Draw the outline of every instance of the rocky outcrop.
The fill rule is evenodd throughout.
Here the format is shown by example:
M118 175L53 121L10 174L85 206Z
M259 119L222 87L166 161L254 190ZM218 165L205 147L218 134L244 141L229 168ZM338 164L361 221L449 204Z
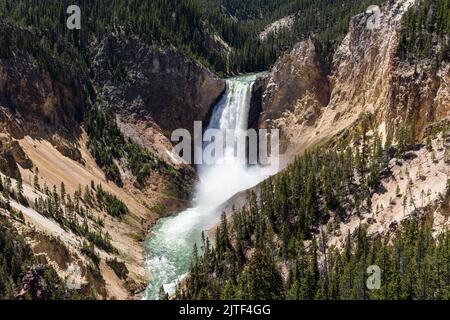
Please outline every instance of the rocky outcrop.
M23 169L31 169L33 166L33 164L29 157L26 154L17 141L13 140L14 141L11 141L7 147L11 152L13 158L16 163L20 165Z
M145 120L159 127L166 137L170 137L173 130L180 128L192 130L194 121L203 121L211 108L218 100L225 89L225 82L200 65L188 59L173 47L163 48L156 45L148 45L136 37L128 35L122 30L118 30L102 40L97 46L93 59L93 78L97 91L98 99L105 104L113 107L123 117L132 117L136 119Z
M50 141L61 154L75 161L79 162L83 164L84 163L81 152L80 151L75 144L70 142L65 139L62 138L58 135L54 135L51 139Z
M295 14L290 15L282 18L266 26L263 31L260 32L258 36L260 40L268 40L266 39L270 36L276 35L279 32L283 30L284 31L290 31L295 24L297 18Z
M205 26L202 26L203 30L203 33L205 37L205 46L211 56L224 57L224 56L229 57L232 51L231 45L227 43L216 31L212 30Z
M0 172L6 175L7 176L14 178L18 178L20 175L19 169L12 153L11 150L4 146L3 146L1 142L0 143Z
M0 136L0 171L7 176L17 179L20 175L18 164L24 169L28 169L32 168L33 164L32 162L21 147L17 141L13 140L6 136Z

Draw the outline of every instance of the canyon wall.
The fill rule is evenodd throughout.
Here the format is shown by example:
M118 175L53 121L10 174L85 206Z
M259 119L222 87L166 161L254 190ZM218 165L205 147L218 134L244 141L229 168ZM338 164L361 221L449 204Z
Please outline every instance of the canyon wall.
M265 128L280 128L282 138L282 149L287 163L306 149L352 127L365 115L370 114L374 116L383 136L394 136L402 123L415 121L418 141L422 136L424 131L429 125L449 117L449 64L444 62L437 65L431 57L414 64L399 60L397 53L401 29L401 19L408 9L413 5L415 1L390 1L383 7L379 28L372 29L367 27L370 14L360 14L351 20L348 33L335 52L329 67L320 56L320 51L311 39L301 42L289 53L282 57L267 76L259 81L265 83L264 92L252 104L263 111L258 120L258 126Z

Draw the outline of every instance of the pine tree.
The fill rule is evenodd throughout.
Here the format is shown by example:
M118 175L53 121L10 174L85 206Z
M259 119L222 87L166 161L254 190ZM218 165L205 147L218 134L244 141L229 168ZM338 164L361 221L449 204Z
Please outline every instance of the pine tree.
M19 195L22 195L23 193L23 183L21 175L19 175L16 180L16 188Z
M37 166L34 171L34 179L33 183L35 190L40 191L41 191L41 190L39 182L39 170Z
M254 255L250 261L248 271L245 271L245 275L241 278L239 286L244 292L244 296L252 300L277 300L283 298L283 283L282 278L273 260L270 256L266 249L257 249L254 254Z
M159 295L158 293L159 300L169 300L169 296L168 293L166 293L163 286L161 286L159 290Z

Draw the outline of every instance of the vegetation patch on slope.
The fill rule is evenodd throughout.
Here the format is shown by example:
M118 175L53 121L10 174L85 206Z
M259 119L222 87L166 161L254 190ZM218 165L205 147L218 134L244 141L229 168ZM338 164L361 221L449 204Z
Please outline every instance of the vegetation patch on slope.
M121 187L123 183L120 171L117 163L124 159L127 167L136 178L138 184L142 186L153 170L163 170L167 169L167 172L175 174L175 170L168 170L171 168L166 168L166 164L149 151L131 140L126 138L120 130L112 113L95 108L92 108L87 114L85 124L86 130L89 137L88 146L97 163L104 171L108 179L114 182Z
M414 155L413 150L418 146L407 129L399 130L395 146L389 137L383 145L376 131L369 132L370 120L361 123L351 140L325 144L297 158L293 164L280 174L262 184L260 194L251 193L245 207L235 211L229 220L223 215L221 224L217 229L214 247L204 238L199 256L198 248L194 247L191 273L184 287L178 288L177 297L184 299L411 299L448 299L450 287L447 264L450 258L449 244L450 234L444 229L440 236L436 236L431 217L427 213L427 208L420 207L418 199L411 193L411 178L402 198L404 207L412 210L400 234L397 223L392 223L386 231L387 236L369 236L361 219L364 215L368 224L373 224L378 217L373 212L372 195L385 193L381 181L391 176L390 160L405 161ZM328 238L340 232L340 226L350 221L351 217L360 217L360 225L354 233L348 235L344 248L333 245L329 246ZM365 284L367 268L371 265L378 265L382 270L382 290L368 291ZM440 148L447 148L447 162L450 146L446 141L449 128L444 124L438 131L442 132ZM437 161L432 142L427 142L428 154ZM450 182L445 190L440 190L448 195L450 191ZM377 208L376 212L389 209Z
M418 6L413 6L407 13L403 19L402 33L398 51L401 59L416 60L432 57L436 55L439 61L450 61L450 0L421 0Z
M116 1L100 0L95 2L84 0L79 2L83 14L82 29L73 31L66 29L66 8L73 3L67 0L30 2L26 0L1 0L0 5L0 18L18 25L39 30L36 45L68 62L74 57L77 49L82 57L72 60L73 64L89 64L88 51L92 40L112 31L115 26L123 26L149 42L155 42L164 45L172 44L194 59L222 74L267 70L276 60L281 53L289 49L297 42L313 33L321 39L330 52L347 30L350 19L353 15L363 12L370 4L378 4L383 1L356 0L334 1L292 0L266 1L257 0L241 1L228 0L223 2L199 0ZM296 16L294 27L262 41L257 35L270 23L292 14ZM226 50L216 50L211 44L216 35L222 39L233 49L231 53ZM26 45L20 41L21 46Z

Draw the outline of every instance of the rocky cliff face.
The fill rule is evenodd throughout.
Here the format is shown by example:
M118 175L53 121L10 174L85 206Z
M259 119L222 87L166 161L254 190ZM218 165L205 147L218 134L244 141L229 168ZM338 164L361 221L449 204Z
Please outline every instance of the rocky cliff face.
M81 69L76 66L63 65L44 51L39 51L32 53L23 48L15 48L12 44L10 48L1 48L9 53L2 52L0 59L0 131L5 137L9 136L15 139L22 139L26 135L51 141L57 146L59 150L72 159L81 161L81 156L77 150L75 143L81 132L80 127L84 113L87 109L87 80ZM0 30L13 36L31 41L39 41L37 37L29 31L12 27L1 23Z
M312 39L296 44L290 54L287 54L278 61L271 72L265 80L261 79L260 82L265 82L265 90L261 96L261 114L258 121L261 128L280 127L281 131L281 150L286 151L288 147L292 142L290 137L292 134L287 126L279 126L279 120L295 113L296 119L293 120L296 126L303 126L310 127L314 124L329 102L330 96L330 86L327 76L329 72L327 64L320 54L320 50L315 42Z
M165 48L145 44L135 37L127 36L121 29L104 38L97 47L95 54L92 73L99 100L113 106L118 113L124 116L129 116L139 119L147 119L155 123L159 126L166 137L170 137L172 131L178 128L192 130L194 121L204 121L210 109L218 100L225 89L225 82L200 65L188 59L173 47Z
M381 134L385 136L390 133L393 137L403 121L415 121L418 140L426 126L449 116L449 65L445 63L438 65L429 60L414 65L399 61L397 54L402 17L414 1L407 1L390 1L383 7L379 28L373 29L367 28L369 14L360 14L352 19L348 34L336 50L329 68L321 60L320 55L311 40L300 43L293 50L279 61L265 80L267 84L261 99L262 114L259 120L259 126L277 128L281 130L286 160L290 161L297 154L311 146L325 140L354 125L364 114L373 114L376 120L375 126L379 126Z
M61 70L59 74L53 74L37 65L30 56L20 55L15 57L0 59L0 119L3 125L1 130L9 133L18 138L22 138L25 134L37 136L47 136L55 132L72 137L76 136L86 108L86 98L83 80L80 76L79 70L68 68Z
M419 61L415 64L405 61L396 63L392 74L388 108L384 111L384 119L388 125L388 129L394 134L404 121L415 124L414 132L418 141L421 141L425 134L429 133L429 126L440 121L445 120L450 118L450 63L437 64L431 58Z

